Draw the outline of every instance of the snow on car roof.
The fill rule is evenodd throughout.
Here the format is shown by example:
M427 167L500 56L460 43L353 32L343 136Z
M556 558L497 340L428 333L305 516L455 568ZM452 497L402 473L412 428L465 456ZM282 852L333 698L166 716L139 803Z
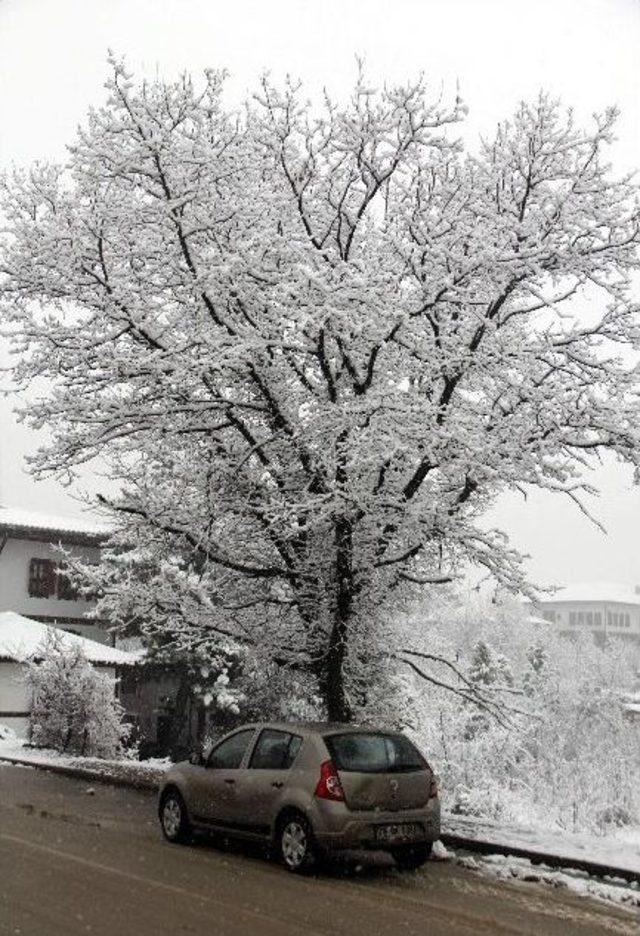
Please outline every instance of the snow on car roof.
M616 583L583 583L571 584L559 588L554 592L544 596L538 603L543 604L551 602L594 602L628 604L640 605L640 595L635 586Z
M77 535L87 537L103 537L109 534L109 526L94 516L75 517L67 515L58 515L27 510L20 507L6 506L0 506L0 529L16 529L34 532L53 533L65 535Z
M21 662L25 662L38 655L48 634L55 632L66 646L81 646L85 656L91 663L115 666L133 666L140 662L138 654L127 652L90 639L69 633L63 630L29 618L12 611L0 612L0 660Z

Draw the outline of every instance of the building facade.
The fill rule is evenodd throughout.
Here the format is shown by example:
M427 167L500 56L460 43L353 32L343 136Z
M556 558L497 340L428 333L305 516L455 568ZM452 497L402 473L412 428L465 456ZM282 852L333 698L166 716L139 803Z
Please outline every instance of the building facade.
M590 634L596 642L603 643L609 638L621 639L640 644L640 586L629 586L600 583L571 585L557 590L553 595L536 602L533 606L534 613L555 625L560 633L579 639Z
M88 620L86 615L95 606L93 601L79 595L64 572L64 559L60 552L60 546L72 555L92 563L99 562L100 544L107 534L107 529L90 520L51 516L9 507L0 507L0 611L12 611L30 618L103 643L114 643L112 635L97 621Z

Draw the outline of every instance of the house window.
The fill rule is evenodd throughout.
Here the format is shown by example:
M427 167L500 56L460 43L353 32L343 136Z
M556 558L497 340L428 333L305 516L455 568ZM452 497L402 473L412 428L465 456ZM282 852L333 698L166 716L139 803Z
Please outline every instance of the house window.
M32 558L29 565L29 573L28 592L30 597L47 598L57 596L59 600L75 601L79 599L78 591L66 573L53 561L48 559Z
M44 598L48 598L55 594L56 588L55 564L50 559L31 558L29 566L28 593L30 597Z
M78 591L65 572L59 571L57 575L57 597L61 600L65 600L74 601L78 600Z
M601 612L597 611L599 612L594 612L594 623L597 627L601 627L602 625L602 617Z

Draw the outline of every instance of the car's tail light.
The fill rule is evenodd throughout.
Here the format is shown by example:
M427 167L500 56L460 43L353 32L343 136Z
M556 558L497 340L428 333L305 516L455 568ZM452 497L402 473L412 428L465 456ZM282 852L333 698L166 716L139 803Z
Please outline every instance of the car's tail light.
M438 797L438 787L436 777L432 772L431 777L429 791L429 799Z
M335 766L331 760L327 760L321 764L320 775L315 791L315 796L322 799L337 801L344 801L345 798L343 789Z

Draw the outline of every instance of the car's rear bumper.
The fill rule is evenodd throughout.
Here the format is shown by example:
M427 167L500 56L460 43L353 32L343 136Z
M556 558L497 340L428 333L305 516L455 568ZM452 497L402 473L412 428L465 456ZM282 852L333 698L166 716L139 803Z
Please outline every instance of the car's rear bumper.
M422 833L404 844L416 844L436 841L440 836L440 798L431 798L424 808L397 812L348 812L345 807L339 811L332 811L332 815L324 814L319 822L313 823L315 839L320 847L327 850L350 849L384 849L400 843L380 842L376 835L376 826L397 825L407 823L416 824L422 828Z

